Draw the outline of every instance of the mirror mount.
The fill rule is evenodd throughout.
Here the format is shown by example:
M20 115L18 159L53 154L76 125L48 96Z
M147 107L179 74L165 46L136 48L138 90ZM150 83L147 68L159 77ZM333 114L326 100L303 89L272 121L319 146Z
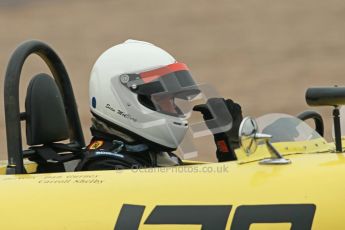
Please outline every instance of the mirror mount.
M259 163L260 164L287 164L291 163L291 160L284 158L278 151L271 143L269 140L272 136L270 135L271 136L269 139L265 139L265 143L268 149L270 154L271 154L271 158L261 160ZM265 133L264 135L266 135Z
M240 144L241 147L247 155L248 156L252 154L256 151L257 147L259 141L264 141L266 145L271 156L271 158L264 159L260 161L260 164L288 164L292 162L288 159L285 159L278 151L270 142L272 135L265 134L261 133L258 133L258 127L256 122L253 118L249 117L247 117L242 120L239 130Z

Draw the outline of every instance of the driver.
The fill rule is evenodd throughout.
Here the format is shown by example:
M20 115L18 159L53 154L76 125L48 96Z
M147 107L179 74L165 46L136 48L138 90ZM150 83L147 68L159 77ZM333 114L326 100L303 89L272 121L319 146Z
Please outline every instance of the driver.
M101 170L173 166L182 164L181 159L173 153L182 141L188 129L188 123L185 111L177 105L177 101L188 102L197 96L200 92L191 75L188 68L184 63L178 62L168 53L162 49L152 44L142 41L128 40L123 43L110 48L99 57L92 70L89 87L90 110L93 116L91 131L93 137L76 169L77 171L92 170ZM202 113L205 120L210 121L222 116L233 117L232 130L213 131L217 149L217 156L219 161L235 160L234 148L238 146L238 128L242 118L241 107L232 101L221 98L213 98L208 100L206 104L196 106L194 110ZM215 122L206 123L209 128L214 128ZM216 109L222 104L226 112Z

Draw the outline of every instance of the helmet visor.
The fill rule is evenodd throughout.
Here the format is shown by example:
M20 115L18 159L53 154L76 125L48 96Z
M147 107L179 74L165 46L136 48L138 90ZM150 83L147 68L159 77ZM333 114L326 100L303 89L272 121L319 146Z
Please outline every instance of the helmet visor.
M193 87L189 89L185 89L185 90L178 93L169 93L171 92L163 93L159 93L151 95L151 100L154 106L155 110L155 111L169 115L173 116L184 117L185 117L192 112L193 104L190 102L201 92Z
M154 70L145 72L138 74L127 74L121 76L121 83L134 93L138 95L139 102L145 106L155 111L173 116L184 117L187 113L191 111L191 106L187 106L187 102L196 97L200 92L185 64L181 63L176 63Z

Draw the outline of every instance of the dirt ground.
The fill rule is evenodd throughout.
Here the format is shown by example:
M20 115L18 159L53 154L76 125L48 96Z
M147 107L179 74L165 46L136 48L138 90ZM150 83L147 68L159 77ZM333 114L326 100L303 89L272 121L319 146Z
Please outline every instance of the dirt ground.
M147 0L143 1L125 0L94 1L90 0L61 1L25 0L0 0L0 75L4 76L7 63L11 53L20 42L30 39L38 39L49 43L61 56L70 74L77 100L86 140L89 140L90 113L88 107L88 83L90 71L98 56L108 48L129 38L149 41L167 50L180 61L187 63L191 69L194 76L199 82L212 84L223 96L241 102L244 114L256 117L266 113L277 112L288 113L294 115L308 108L304 99L306 88L313 86L345 85L345 1L337 0L260 0L245 0L239 1L221 0L217 1L195 0L177 0L173 1L161 0ZM48 70L37 57L32 57L24 68L21 86L21 102L23 107L28 79L35 74ZM0 112L0 134L3 138L0 142L1 157L6 158L6 150L4 112ZM202 138L196 141L202 153L214 153L212 138ZM331 122L331 109L320 109L326 121L326 129L329 137ZM3 95L3 80L0 80L0 94ZM0 100L0 109L4 101Z

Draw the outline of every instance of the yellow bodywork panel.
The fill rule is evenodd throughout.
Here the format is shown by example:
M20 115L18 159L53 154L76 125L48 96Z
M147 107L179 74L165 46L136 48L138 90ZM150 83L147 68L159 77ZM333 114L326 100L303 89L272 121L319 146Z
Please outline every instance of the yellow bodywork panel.
M159 206L179 207L190 206L224 206L232 208L223 218L226 229L237 224L241 224L244 219L235 216L242 210L248 208L292 205L314 207L312 222L313 229L345 229L343 219L345 211L345 159L344 154L338 154L328 152L313 154L293 154L284 156L293 162L287 165L261 165L257 162L245 163L230 162L182 166L178 167L142 169L115 171L100 171L61 173L17 175L0 175L0 203L3 208L0 224L0 229L112 229L125 217L132 222L138 221L139 229L201 229L201 224L152 224L148 221ZM250 229L289 229L291 222L279 222L275 223L254 223L250 225ZM120 215L126 205L132 207L138 207L143 212L139 215L129 213ZM294 215L290 211L279 215ZM264 215L275 215L274 210ZM186 212L187 218L194 213ZM178 215L172 211L171 215Z
M335 148L333 143L328 143L322 138L318 138L313 140L296 142L283 142L273 143L274 146L282 156L285 156L293 154L312 153L320 153L325 152L334 151ZM242 149L236 149L236 155L238 159L238 163L246 163L260 160L270 158L272 157L269 152L265 144L260 144L254 154L247 155Z

